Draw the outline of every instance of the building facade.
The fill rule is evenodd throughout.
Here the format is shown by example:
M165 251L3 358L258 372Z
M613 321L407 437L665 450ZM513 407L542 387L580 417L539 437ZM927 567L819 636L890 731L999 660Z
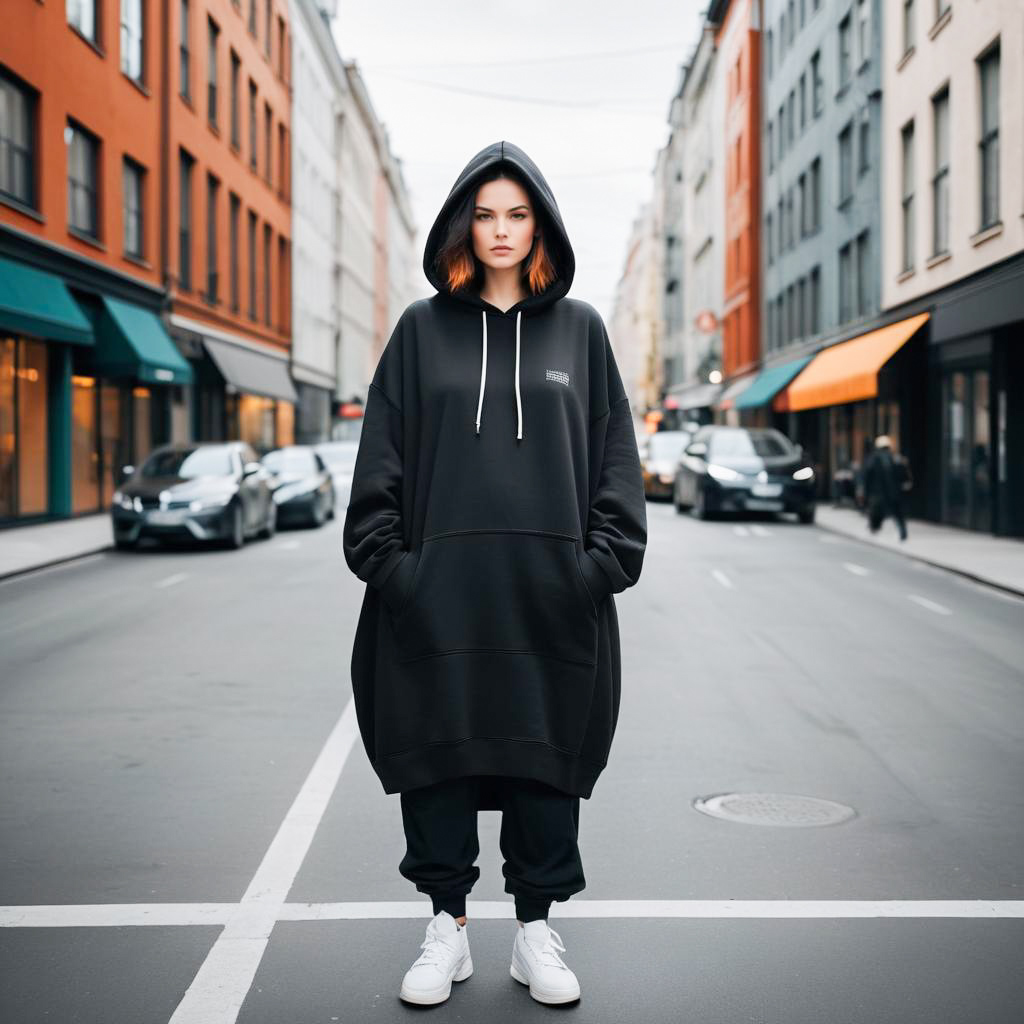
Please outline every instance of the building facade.
M919 335L922 353L918 369L928 428L913 450L921 484L918 511L929 518L965 528L1016 536L1024 536L1024 346L1024 79L1024 23L1018 3L938 0L887 6L885 14L882 225L882 300L889 313L928 317Z

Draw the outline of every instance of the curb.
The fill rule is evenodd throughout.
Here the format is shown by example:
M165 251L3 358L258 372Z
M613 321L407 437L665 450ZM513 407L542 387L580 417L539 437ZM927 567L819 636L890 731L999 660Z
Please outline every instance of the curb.
M0 573L0 583L15 579L41 570L68 564L81 559L115 549L112 542L99 547L77 552L66 556L17 569L4 573Z
M875 550L888 551L898 555L962 577L978 584L992 588L1019 598L1024 598L1024 590L980 576L963 569L939 562L912 552L877 544L867 538L821 523L816 516L815 525L820 529L870 547Z

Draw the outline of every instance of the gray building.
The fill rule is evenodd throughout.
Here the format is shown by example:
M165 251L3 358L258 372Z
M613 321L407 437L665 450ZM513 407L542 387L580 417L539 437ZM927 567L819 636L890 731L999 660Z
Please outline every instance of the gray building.
M880 241L881 16L879 0L847 0L832 4L821 0L765 0L762 163L764 208L762 239L763 294L762 351L766 368L808 356L830 340L852 333L876 316L881 306ZM779 373L780 389L789 381Z

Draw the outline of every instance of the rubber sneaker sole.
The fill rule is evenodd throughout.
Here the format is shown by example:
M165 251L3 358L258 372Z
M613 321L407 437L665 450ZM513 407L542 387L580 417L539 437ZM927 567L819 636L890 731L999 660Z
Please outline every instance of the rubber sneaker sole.
M469 978L473 972L473 966L471 954L467 954L452 978L440 985L435 989L407 989L403 981L400 993L400 1000L417 1005L434 1005L446 1001L450 996L453 982L460 982Z
M510 967L511 977L518 982L529 987L530 994L533 999L544 1004L555 1005L571 1002L581 998L580 988L578 984L571 991L547 992L535 984L530 983L525 968L520 968L516 962L518 951L514 951L513 960Z

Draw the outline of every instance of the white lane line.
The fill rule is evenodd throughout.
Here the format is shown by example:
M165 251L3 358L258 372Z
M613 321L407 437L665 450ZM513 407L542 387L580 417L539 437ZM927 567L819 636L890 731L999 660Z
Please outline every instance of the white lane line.
M297 540L286 540L275 545L275 548L279 550L295 550L301 547L301 542Z
M1024 900L585 900L575 899L552 907L553 916L579 918L821 918L825 919L890 917L909 918L1024 918ZM70 927L189 926L227 924L238 905L222 903L192 904L163 903L159 904L0 906L0 928ZM274 921L303 922L333 920L394 920L431 917L430 901L356 901L325 903L281 903ZM510 901L469 900L466 908L475 918L512 919L516 911Z
M871 574L871 571L865 567L855 563L847 562L843 562L843 567L849 572L858 576L867 576Z
M907 594L908 599L933 612L943 615L953 615L952 611L946 607L925 597L913 594Z
M755 525L750 528L756 536L763 537L767 537L772 535L771 531L763 526Z
M158 588L165 588L174 586L183 582L188 578L188 573L176 573L161 580L154 585Z
M733 583L723 571L718 569L711 570L712 577L725 588L729 589L733 589Z
M733 531L737 536L741 536L745 537L748 536L748 530L745 526L737 525L733 527Z
M350 700L325 743L239 904L233 906L224 927L171 1018L168 1024L234 1024L257 971L272 931L334 791L342 770L358 736L354 702Z

